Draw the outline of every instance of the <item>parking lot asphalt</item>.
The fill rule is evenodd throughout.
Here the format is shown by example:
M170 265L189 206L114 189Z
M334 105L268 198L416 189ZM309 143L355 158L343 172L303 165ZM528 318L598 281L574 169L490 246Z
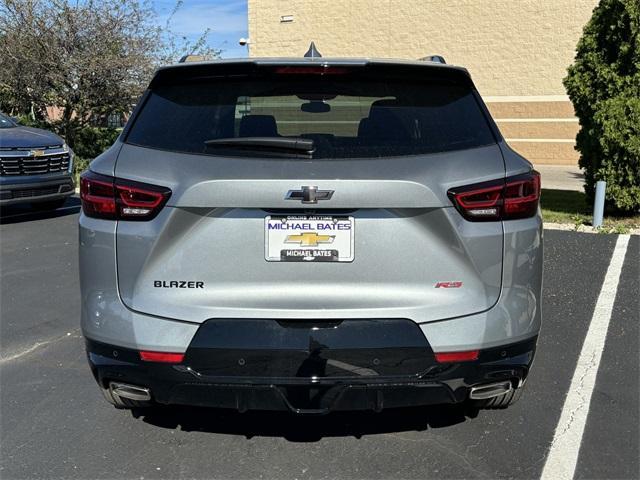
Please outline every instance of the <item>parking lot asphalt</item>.
M535 363L521 401L506 410L476 412L456 407L436 407L309 417L261 412L238 413L194 408L163 408L142 414L116 410L104 402L88 369L79 328L79 303L77 255L77 199L55 214L33 214L22 208L3 213L0 229L0 402L0 478L538 478L542 472L617 238L613 236L545 230L545 275L542 330ZM581 445L577 445L576 478L638 478L639 426L639 273L640 237L630 237Z

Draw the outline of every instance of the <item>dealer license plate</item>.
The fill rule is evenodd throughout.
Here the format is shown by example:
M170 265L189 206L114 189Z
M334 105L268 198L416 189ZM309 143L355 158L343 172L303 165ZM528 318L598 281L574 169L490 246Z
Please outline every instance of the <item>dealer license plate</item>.
M349 262L354 260L354 218L347 216L266 216L265 221L265 257L267 261L302 262Z

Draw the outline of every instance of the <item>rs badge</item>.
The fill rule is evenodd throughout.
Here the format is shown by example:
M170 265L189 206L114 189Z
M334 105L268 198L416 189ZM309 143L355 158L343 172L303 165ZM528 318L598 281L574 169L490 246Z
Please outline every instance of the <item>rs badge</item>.
M464 282L458 281L448 281L446 282L438 282L435 284L435 288L458 288L462 287L463 283Z

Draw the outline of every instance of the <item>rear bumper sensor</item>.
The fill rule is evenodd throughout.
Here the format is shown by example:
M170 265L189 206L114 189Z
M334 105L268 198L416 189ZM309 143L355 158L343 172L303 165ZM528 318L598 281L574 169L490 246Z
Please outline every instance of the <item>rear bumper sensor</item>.
M287 410L297 413L320 414L340 410L366 410L461 402L466 400L473 390L478 395L493 393L492 386L518 384L525 379L534 356L536 338L507 346L480 351L477 360L440 364L418 326L409 320L346 320L339 322L290 321L229 319L208 321L202 324L180 364L155 363L141 360L140 352L86 340L88 358L96 380L106 389L111 383L137 386L151 393L153 400L159 403L230 408L238 410Z

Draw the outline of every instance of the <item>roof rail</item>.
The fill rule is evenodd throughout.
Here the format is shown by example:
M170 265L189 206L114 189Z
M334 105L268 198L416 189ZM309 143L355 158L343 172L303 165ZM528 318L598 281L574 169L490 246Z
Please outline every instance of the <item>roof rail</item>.
M320 58L322 57L321 53L317 50L315 45L313 41L312 41L307 52L304 55L304 57L309 58Z
M436 63L445 64L446 64L446 62L443 56L439 55L432 55L424 57L418 59L421 61L428 61Z

